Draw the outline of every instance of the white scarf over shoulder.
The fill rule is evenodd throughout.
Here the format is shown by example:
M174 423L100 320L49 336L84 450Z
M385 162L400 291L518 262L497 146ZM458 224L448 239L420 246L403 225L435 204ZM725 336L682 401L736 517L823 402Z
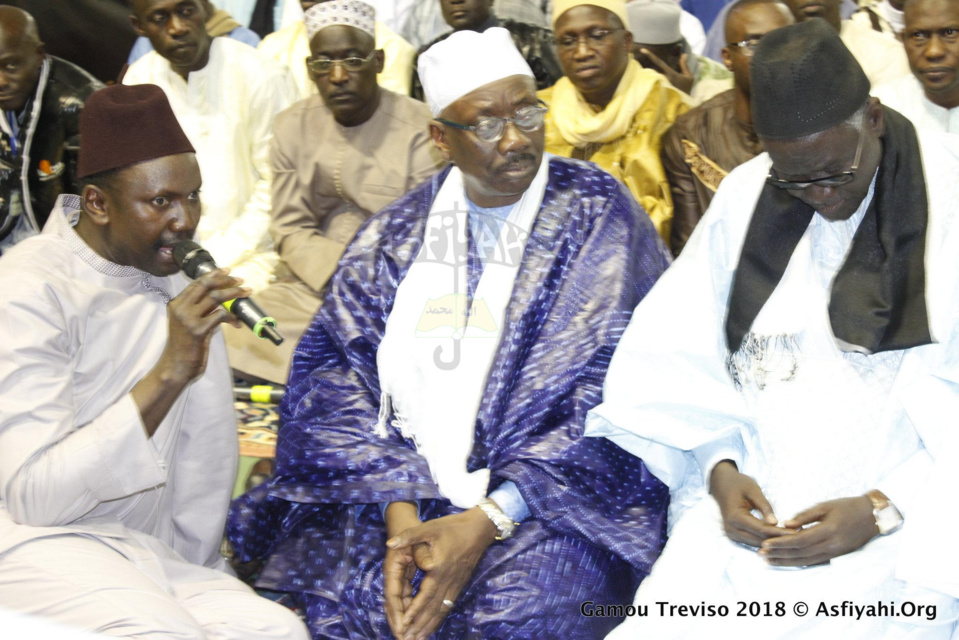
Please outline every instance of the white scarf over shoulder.
M454 166L440 188L427 218L423 247L399 287L376 358L382 396L377 432L385 437L391 407L396 419L392 423L416 443L417 451L427 460L433 478L443 496L462 509L473 507L487 494L489 468L467 472L467 461L472 450L475 425L489 371L503 335L503 325L521 260L488 260L475 292L472 308L467 305L467 206L462 173ZM510 247L503 255L522 256L528 236L540 208L547 183L549 158L545 154L535 178L501 229L497 248Z

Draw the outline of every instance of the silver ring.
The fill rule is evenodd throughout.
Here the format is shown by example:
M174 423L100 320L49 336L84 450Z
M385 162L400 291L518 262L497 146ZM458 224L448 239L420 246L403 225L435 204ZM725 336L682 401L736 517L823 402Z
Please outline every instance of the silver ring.
M450 609L454 606L454 602L453 601L448 599L444 599L442 602L445 608Z

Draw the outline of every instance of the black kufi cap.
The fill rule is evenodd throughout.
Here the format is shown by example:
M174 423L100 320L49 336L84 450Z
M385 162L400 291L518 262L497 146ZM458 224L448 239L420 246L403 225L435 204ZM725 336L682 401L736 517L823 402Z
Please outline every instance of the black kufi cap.
M835 29L824 20L816 18L774 30L763 37L751 62L751 105L754 129L759 136L774 139L793 139L827 130L842 123L855 113L869 97L870 83L860 65L843 43Z

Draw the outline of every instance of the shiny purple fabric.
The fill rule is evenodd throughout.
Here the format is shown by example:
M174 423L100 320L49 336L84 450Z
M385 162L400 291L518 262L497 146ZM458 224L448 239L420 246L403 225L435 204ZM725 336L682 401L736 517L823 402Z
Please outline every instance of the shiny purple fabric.
M601 400L601 386L612 354L634 308L669 264L668 254L645 213L622 186L592 164L553 157L543 205L532 230L507 313L507 330L495 358L477 419L470 469L491 468L490 491L507 479L517 484L532 513L512 539L491 546L436 638L600 638L620 620L582 617L579 604L588 600L604 604L626 604L664 546L668 491L641 463L605 439L582 437L585 414ZM363 227L343 257L321 309L295 352L279 435L276 478L233 502L227 532L240 561L268 558L257 586L294 593L316 638L390 637L382 605L382 565L386 537L379 503L418 499L423 520L458 511L438 493L425 461L394 427L384 439L374 433L380 395L375 357L398 284L422 245L425 221L445 170L377 214Z

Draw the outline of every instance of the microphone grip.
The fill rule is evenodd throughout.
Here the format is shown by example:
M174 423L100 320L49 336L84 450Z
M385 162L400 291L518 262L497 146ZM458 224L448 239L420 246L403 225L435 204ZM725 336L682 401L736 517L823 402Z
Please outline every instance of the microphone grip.
M266 315L250 298L238 298L223 303L223 306L251 329L257 337L269 339L274 345L279 345L283 342L283 338L276 330L276 319ZM217 267L211 256L196 243L188 240L178 242L174 250L174 259L188 277L196 279L214 271Z
M207 261L198 263L195 268L195 273L192 279L197 279L217 269L218 268L215 263Z
M276 323L275 319L266 315L250 298L240 298L223 302L223 306L251 329L257 337L269 339L273 344L278 345L282 343L284 339L275 329Z
M268 404L279 404L285 393L285 389L280 386L275 387L271 385L253 385L250 387L233 387L234 400Z

